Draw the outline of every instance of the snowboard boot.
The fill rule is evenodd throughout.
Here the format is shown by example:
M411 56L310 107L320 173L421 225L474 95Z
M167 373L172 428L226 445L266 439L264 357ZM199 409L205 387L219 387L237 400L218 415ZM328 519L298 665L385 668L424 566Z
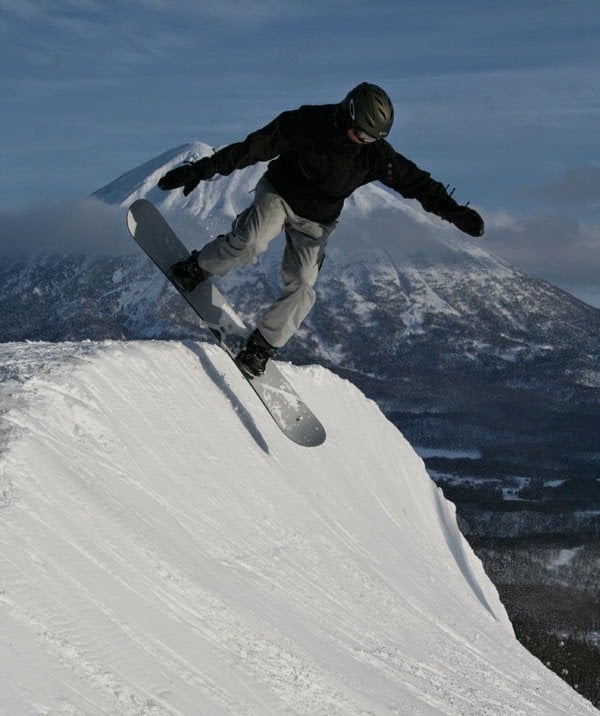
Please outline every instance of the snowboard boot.
M210 277L211 274L200 267L197 258L199 252L195 249L187 259L174 264L170 270L170 276L174 283L184 292L190 292L194 290L198 284Z
M250 378L257 377L264 374L268 360L276 355L277 349L269 344L262 336L258 330L254 330L249 337L245 348L236 356L236 363L245 375Z

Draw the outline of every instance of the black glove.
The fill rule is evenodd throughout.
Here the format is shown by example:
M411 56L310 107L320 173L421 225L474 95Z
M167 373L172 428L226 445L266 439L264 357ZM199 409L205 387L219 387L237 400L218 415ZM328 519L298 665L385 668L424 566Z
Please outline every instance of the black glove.
M476 237L482 237L485 229L483 220L479 214L474 210L466 206L457 205L456 207L446 213L443 218L455 225L458 229L471 236Z
M183 186L184 188L183 193L185 197L194 190L201 180L209 179L215 174L210 157L205 157L195 162L189 162L168 172L159 180L158 185L160 189L167 191Z

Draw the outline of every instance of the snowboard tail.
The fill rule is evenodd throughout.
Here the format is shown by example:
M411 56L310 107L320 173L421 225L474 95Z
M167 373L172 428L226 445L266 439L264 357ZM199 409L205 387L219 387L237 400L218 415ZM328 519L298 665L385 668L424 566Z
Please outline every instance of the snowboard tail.
M144 198L132 203L127 215L127 225L133 239L170 281L202 320L218 344L232 359L237 368L247 381L281 430L293 441L301 446L314 447L323 443L326 436L323 426L272 361L268 361L264 375L250 378L237 365L235 357L245 342L247 331L246 326L210 279L203 281L192 292L184 292L171 280L170 271L173 264L188 258L190 253L155 206Z

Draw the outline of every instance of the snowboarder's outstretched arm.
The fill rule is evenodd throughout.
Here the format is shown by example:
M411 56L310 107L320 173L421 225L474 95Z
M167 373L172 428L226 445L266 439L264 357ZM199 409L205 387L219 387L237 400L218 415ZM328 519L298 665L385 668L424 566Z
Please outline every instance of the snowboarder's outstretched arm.
M384 153L383 164L379 169L379 180L406 198L414 198L418 200L426 211L432 213L453 224L461 231L475 237L483 236L485 229L483 219L476 211L465 205L459 205L448 193L444 185L433 179L429 173L421 169L415 164L395 151L388 145L390 151Z
M281 130L282 121L288 113L284 112L264 127L250 134L244 141L234 143L220 149L211 156L202 158L195 162L190 162L180 167L173 169L160 179L158 186L165 191L183 186L185 196L195 189L200 181L212 178L216 174L227 176L237 169L241 169L261 161L266 161L275 157L290 147L290 143L284 136Z

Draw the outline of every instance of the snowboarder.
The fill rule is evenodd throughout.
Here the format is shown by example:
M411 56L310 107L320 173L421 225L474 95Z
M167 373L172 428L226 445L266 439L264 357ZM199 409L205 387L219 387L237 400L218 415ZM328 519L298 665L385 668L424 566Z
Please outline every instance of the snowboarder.
M363 82L350 91L342 102L336 104L308 105L282 113L263 128L250 134L244 141L229 145L208 156L173 169L160 179L158 186L165 191L181 187L186 197L203 180L208 180L216 174L225 175L261 161L272 160L257 187L253 203L235 218L230 233L221 235L172 268L171 275L182 290L190 291L211 275L223 276L232 269L252 262L281 231L285 230L286 243L281 269L284 290L280 297L259 320L246 345L236 358L240 368L249 376L262 374L268 361L294 334L313 306L316 296L313 287L324 259L327 240L334 229L345 200L357 187L377 180L397 191L404 197L417 199L426 211L436 214L471 236L480 237L484 232L484 223L478 213L467 206L461 206L449 195L444 186L399 153L384 139L390 131L394 116L393 106L386 92L376 85Z

